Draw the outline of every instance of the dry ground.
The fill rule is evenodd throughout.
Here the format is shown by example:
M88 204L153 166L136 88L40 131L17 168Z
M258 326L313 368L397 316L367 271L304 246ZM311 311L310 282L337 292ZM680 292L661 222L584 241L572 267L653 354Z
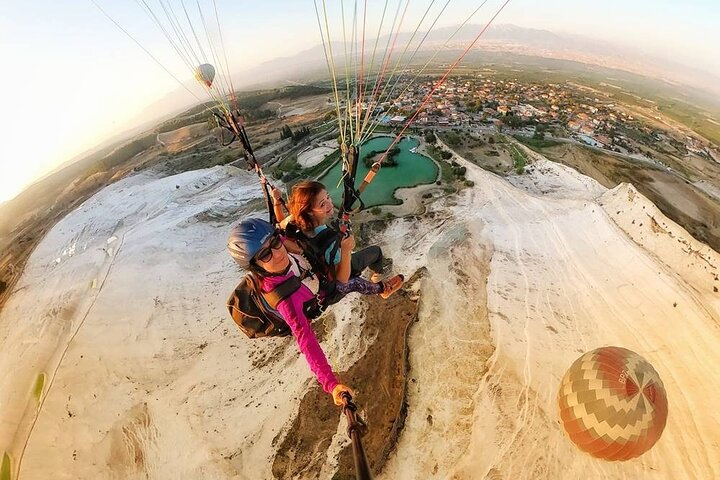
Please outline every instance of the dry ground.
M330 94L321 94L312 96L297 98L289 98L285 99L281 98L267 103L262 108L277 111L277 116L288 120L292 117L305 115L315 113L325 113L333 107L328 101Z
M385 301L378 298L367 297L368 308L361 335L366 338L382 338L384 341L374 341L364 356L347 371L339 373L339 377L351 383L363 399L361 415L370 427L362 441L371 469L376 472L381 470L395 446L404 424L407 406L405 397L408 371L407 333L410 325L417 320L418 307L417 300L406 293L402 292ZM275 458L272 470L275 478L317 478L326 461L333 436L338 429L338 412L336 407L326 400L327 395L316 383L301 400L298 413ZM351 447L347 445L339 456L339 468L335 478L353 478L354 466ZM421 270L408 284L418 282L422 275Z
M55 190L44 192L41 198L34 199L34 204L27 209L19 210L13 209L11 204L4 208L3 215L24 217L24 221L19 221L7 232L0 233L0 309L1 311L22 273L29 256L48 231L67 214L103 188L145 164L154 161L162 151L162 147L154 146L121 165L106 171L91 173L79 177L69 185L59 187Z
M615 156L593 151L572 144L563 144L541 150L543 154L549 159L576 169L581 173L593 178L606 187L613 188L623 182L631 183L645 196L658 206L662 212L685 228L697 239L706 243L716 251L720 251L720 202L698 189L674 172L624 160ZM710 164L707 171L711 174L715 170Z
M502 143L498 140L503 139L502 135L486 134L477 134L469 135L457 133L462 139L462 143L452 147L459 155L484 169L500 175L505 175L514 171L514 161L511 152L506 143ZM446 143L446 138L440 132L439 136Z
M209 135L207 124L206 122L185 126L169 132L158 134L158 141L162 144L168 146L168 151L173 152L188 148L188 140L195 139Z

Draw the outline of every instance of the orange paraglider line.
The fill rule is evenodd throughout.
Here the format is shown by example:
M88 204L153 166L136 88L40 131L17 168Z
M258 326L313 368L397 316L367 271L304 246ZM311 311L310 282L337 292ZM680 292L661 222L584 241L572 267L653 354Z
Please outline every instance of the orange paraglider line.
M372 165L380 166L391 150L399 141L406 130L414 121L430 99L434 93L446 80L454 69L462 60L485 32L492 23L511 0L506 0L500 8L488 22L485 26L475 38L467 47L430 91L414 114L406 123L391 144L381 156L379 160ZM362 187L366 187L370 182L366 181Z
M426 10L405 48L397 61L393 70L382 90L378 96L376 104L380 105L389 99L393 94L398 83L404 76L406 72L402 71L396 75L398 69L415 37L430 11L435 1L433 0ZM418 43L406 64L409 66L417 53L424 43L449 4L451 0L447 0L445 4L435 18L430 26L425 33L423 37ZM370 125L379 123L379 116L374 122L370 122ZM364 138L369 138L368 132L363 135ZM388 87L393 80L395 80L388 91ZM372 126L369 130L374 130Z
M404 72L399 75L387 96L383 99L379 99L378 103L382 104L386 101L393 103L402 98L405 93L414 85L416 80L421 77L422 74L442 50L442 48L446 47L449 43L462 29L482 8L486 4L488 0L483 0L481 4L464 20L450 36L441 47L437 48L435 52L427 61L398 95L394 95L395 89L399 82L404 76ZM371 137L380 124L380 117L377 117L371 124L362 138L360 144ZM408 61L410 63L420 48L420 43L413 54ZM391 100L394 96L395 100Z
M360 122L362 101L363 97L364 77L364 67L366 22L367 12L367 0L364 1L363 23L363 27L361 48L360 59L361 59L360 74L358 78L358 90L359 88L356 110L356 138L360 138Z
M369 117L371 114L371 110L375 104L376 97L380 90L380 86L383 80L393 52L409 5L409 0L406 3L406 4L401 17L397 29L394 33L392 44L389 50L389 52L384 59L378 78L375 83L366 112L363 119L363 127L367 125ZM363 128L359 131L362 133Z

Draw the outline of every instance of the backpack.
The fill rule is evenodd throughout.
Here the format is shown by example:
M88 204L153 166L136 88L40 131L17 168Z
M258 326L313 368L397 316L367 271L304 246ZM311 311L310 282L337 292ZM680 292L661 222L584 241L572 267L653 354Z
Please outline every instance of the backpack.
M248 273L233 291L226 303L231 316L240 329L250 338L257 338L273 336L286 336L291 335L291 330L283 318L276 310L277 305L283 300L287 298L300 288L301 282L299 278L294 276L289 278L270 292L261 292L259 279L252 273Z

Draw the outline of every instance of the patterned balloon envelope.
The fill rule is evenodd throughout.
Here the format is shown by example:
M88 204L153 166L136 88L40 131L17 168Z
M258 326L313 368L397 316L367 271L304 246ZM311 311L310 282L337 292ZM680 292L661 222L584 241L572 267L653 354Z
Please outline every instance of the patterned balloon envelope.
M559 391L560 416L563 426L571 441L582 450L598 458L609 460L627 460L645 453L658 441L666 424L668 412L668 403L665 389L657 372L643 357L627 349L609 346L587 352L575 361L564 376Z

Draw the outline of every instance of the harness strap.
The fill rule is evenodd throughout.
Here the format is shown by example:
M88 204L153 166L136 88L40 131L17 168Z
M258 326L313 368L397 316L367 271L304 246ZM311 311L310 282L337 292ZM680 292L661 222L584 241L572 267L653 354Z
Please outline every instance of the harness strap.
M229 131L232 135L231 141L221 144L224 146L228 146L237 139L240 141L244 149L243 156L251 171L254 168L259 178L264 176L262 169L257 161L243 122L239 109L234 112L230 112L223 116L216 112L212 112L216 118L220 126ZM263 187L264 194L269 217L269 223L274 225L278 222L271 204L273 204L270 192L271 185L267 182Z
M260 292L265 300L272 309L276 309L277 305L282 301L289 297L300 288L301 282L299 278L295 276L292 276L278 285L272 290L269 292L263 292L260 288L259 282L255 275L251 273L250 277L254 283L256 291Z
M327 228L314 237L311 238L306 235L293 223L287 223L285 232L288 237L298 242L303 251L303 255L308 261L321 282L326 281L331 281L334 276L334 269L328 263L325 258L325 252L335 240L335 245L333 251L331 251L331 258L333 258L339 246L339 235L337 231L331 228Z

